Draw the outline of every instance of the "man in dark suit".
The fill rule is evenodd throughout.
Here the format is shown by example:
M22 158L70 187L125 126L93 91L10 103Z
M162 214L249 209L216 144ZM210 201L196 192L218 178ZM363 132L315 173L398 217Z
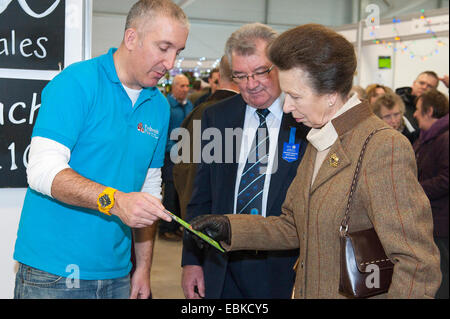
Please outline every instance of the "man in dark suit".
M265 24L253 23L242 27L233 33L226 43L226 53L231 63L232 77L239 87L241 93L212 106L204 111L202 119L202 141L201 158L195 178L192 197L187 209L187 220L203 214L256 214L264 216L280 215L282 205L288 188L294 177L306 147L306 138L307 129L282 112L283 99L278 81L278 71L267 58L265 52L268 45L278 34ZM203 250L198 249L191 236L185 235L183 249L182 264L183 268L182 281L183 290L187 298L290 298L294 283L295 275L293 267L298 256L298 250L278 251L245 251L223 254L209 246ZM213 140L204 140L211 136Z
M196 175L198 161L194 161L194 152L195 152L193 140L196 139L200 142L200 129L194 130L194 126L200 127L200 124L203 113L206 109L222 100L229 98L239 93L239 87L233 81L231 77L231 68L225 55L220 59L219 69L218 88L208 99L193 110L184 120L180 127L186 129L189 137L189 141L181 139L180 142L183 143L183 147L189 147L189 154L184 158L183 152L178 152L181 158L180 162L175 164L173 170L173 179L176 190L178 194L181 217L185 219L187 206L191 198L195 175Z

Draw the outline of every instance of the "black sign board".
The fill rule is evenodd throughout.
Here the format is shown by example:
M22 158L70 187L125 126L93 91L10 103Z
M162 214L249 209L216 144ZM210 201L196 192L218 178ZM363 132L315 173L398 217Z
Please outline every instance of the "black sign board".
M39 109L41 101L41 93L43 89L49 81L45 80L10 79L0 78L0 187L27 187L26 170L30 140L33 128Z
M64 68L65 12L65 0L0 0L0 68L15 69L48 70L58 70Z

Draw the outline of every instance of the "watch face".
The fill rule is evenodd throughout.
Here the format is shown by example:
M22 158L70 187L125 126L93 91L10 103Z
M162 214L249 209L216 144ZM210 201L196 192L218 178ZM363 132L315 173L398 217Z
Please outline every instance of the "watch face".
M106 207L111 204L111 201L108 195L106 194L105 194L99 198L99 202L102 207Z

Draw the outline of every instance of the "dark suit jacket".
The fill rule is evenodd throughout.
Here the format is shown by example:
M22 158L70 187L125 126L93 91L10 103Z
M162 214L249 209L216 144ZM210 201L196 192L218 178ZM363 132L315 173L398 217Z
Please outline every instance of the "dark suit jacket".
M414 116L413 115L416 109L416 104L415 102L416 96L412 95L412 88L410 87L404 87L400 88L396 88L395 93L401 97L405 105L405 111L404 115L408 120L417 132L419 130L418 123Z
M225 214L233 212L235 185L238 166L239 154L233 154L233 161L228 164L225 158L220 162L206 163L202 160L197 169L192 197L187 209L187 219L190 220L195 217L204 214ZM271 177L269 192L267 203L266 216L280 216L282 206L288 188L296 174L297 169L306 148L306 136L308 129L304 126L295 122L290 115L284 114L280 128L278 140L278 169ZM188 235L184 240L182 260L182 265L202 265L204 270L206 294L206 298L220 298L223 287L229 255L221 253L209 246L205 251L200 251ZM260 269L252 269L261 277L261 283L269 283L274 296L281 298L289 298L293 287L295 276L293 266L298 256L298 250L289 250L287 251L270 251L261 262L265 263L265 270L262 274ZM204 111L202 121L202 132L207 128L217 128L221 133L221 144L214 140L215 145L222 151L223 157L231 158L229 152L231 148L225 144L225 128L242 128L244 124L246 105L240 94L212 106ZM301 146L298 160L289 163L282 158L283 143L289 141L290 129L293 126L297 128L295 142ZM233 150L238 150L242 140L238 137L233 139ZM206 144L214 143L206 139L202 144L202 149Z
M204 102L193 109L193 112L189 113L180 126L189 132L189 161L182 161L174 165L173 170L173 178L175 187L178 194L181 216L184 219L186 215L186 208L191 198L195 175L197 170L197 164L194 160L193 138L200 140L200 136L193 136L198 132L194 132L194 120L201 120L204 111L212 105L220 101L230 97L236 95L236 92L228 90L221 90L219 89ZM183 153L178 155L183 157Z

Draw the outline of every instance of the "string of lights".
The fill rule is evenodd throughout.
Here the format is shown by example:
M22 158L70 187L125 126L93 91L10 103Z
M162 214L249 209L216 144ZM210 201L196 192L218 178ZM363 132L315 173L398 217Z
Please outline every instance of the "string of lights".
M434 55L439 53L439 48L445 45L436 35L431 26L432 22L431 19L425 16L425 10L421 9L420 20L423 20L427 29L425 34L430 34L432 39L436 39L434 46L427 53L423 54L418 54L415 48L416 41L413 40L408 44L403 40L396 26L402 21L394 17L392 21L393 22L393 26L394 42L398 44L394 48L394 52L401 51L399 52L407 54L413 59L418 58L424 61ZM376 27L377 26L373 25L371 30L370 35L373 39L373 44L379 44L383 45L388 48L393 48L393 41L380 40L377 36L375 32Z

